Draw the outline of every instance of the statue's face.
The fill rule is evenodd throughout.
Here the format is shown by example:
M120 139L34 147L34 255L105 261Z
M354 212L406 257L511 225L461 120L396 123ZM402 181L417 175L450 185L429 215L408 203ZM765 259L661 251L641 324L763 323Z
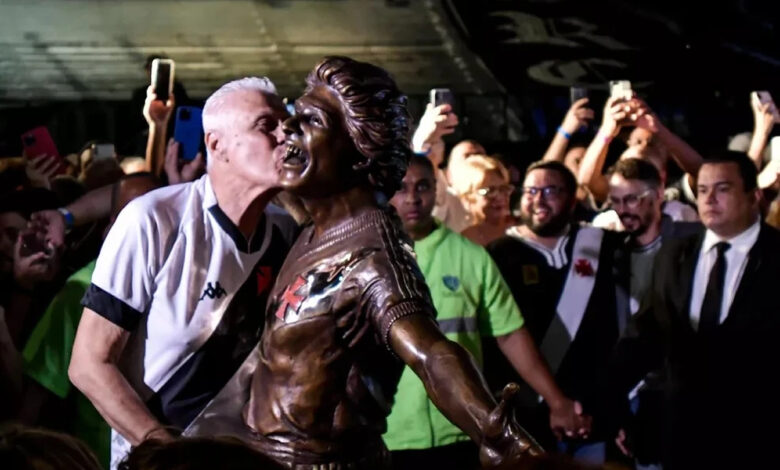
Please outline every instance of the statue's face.
M317 86L297 100L295 104L295 115L284 122L283 126L286 148L280 163L280 179L282 187L304 197L321 197L344 191L353 172L352 167L356 162L357 151L345 127L344 118L338 98L330 89L324 86Z

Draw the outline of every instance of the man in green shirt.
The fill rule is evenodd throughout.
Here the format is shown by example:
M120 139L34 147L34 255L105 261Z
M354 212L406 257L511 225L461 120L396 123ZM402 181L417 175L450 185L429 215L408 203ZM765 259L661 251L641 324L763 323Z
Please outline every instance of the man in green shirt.
M49 413L52 407L44 405L47 393L51 393L68 404L65 406L57 406L62 424L68 426L64 430L83 440L96 454L103 465L108 468L110 445L110 428L89 401L80 393L74 390L67 373L72 348L76 330L82 313L81 300L91 282L95 261L92 261L69 278L60 292L55 296L31 334L23 350L24 372L27 377L33 380L35 384L28 384L25 407L30 410L33 406L28 402L33 401L39 404L33 413ZM27 415L24 419L44 423L51 421L51 416L38 416L34 417Z
M413 156L400 189L391 200L401 219L405 229L413 240L418 263L428 285L438 314L437 321L442 332L450 339L457 342L471 352L478 364L482 366L482 337L494 337L500 348L526 382L550 404L550 425L557 435L587 434L591 418L582 415L581 405L566 398L558 388L523 324L523 318L510 292L493 261L484 249L448 229L431 215L436 193L434 172L430 160ZM441 414L429 400L420 380L406 367L399 383L392 412L388 418L388 429L383 437L393 456L393 466L398 469L435 468L478 468L478 458L476 448L467 436Z

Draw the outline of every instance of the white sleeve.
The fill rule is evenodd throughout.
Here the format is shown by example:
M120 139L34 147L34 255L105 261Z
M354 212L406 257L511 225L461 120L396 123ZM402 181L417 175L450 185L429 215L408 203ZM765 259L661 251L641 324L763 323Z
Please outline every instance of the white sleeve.
M149 198L141 198L130 203L120 212L103 243L92 278L92 282L85 295L82 304L126 330L133 330L147 310L152 298L156 273L160 257L162 236L160 232L160 228L148 203Z

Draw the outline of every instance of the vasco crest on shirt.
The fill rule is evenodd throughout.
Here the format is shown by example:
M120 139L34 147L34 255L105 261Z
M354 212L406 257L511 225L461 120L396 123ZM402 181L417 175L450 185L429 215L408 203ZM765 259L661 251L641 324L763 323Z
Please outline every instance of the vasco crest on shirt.
M342 289L342 283L355 264L359 260L367 253L361 252L357 254L350 254L331 259L326 259L315 268L297 277L292 283L287 286L281 295L277 298L278 306L275 311L275 317L288 324L293 323L305 317L314 316L325 313L332 308L333 298L330 294Z
M534 285L539 283L539 271L538 266L534 265L527 264L522 266L522 270L523 282L526 285Z

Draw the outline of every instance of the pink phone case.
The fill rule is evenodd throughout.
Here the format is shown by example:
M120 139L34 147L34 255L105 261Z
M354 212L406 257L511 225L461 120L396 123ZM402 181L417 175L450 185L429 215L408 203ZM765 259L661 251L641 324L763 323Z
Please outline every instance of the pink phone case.
M24 151L24 156L28 159L32 159L41 155L46 155L50 158L60 160L62 159L46 127L41 126L30 130L22 134L21 138ZM59 174L65 171L65 167L63 164L58 171Z

